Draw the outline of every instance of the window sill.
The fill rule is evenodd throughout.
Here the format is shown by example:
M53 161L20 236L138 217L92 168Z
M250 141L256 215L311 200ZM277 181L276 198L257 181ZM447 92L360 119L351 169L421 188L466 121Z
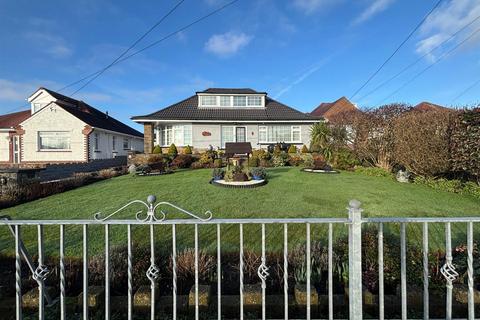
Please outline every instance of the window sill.
M37 150L37 152L72 152L72 150L62 149L64 150L60 149L39 149L41 150Z

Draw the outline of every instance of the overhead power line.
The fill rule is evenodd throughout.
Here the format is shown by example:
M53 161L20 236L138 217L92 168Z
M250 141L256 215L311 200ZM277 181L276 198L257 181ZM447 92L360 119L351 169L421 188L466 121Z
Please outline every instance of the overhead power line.
M129 55L125 56L114 63L112 66L116 65L160 43L182 32L203 21L213 15L223 10L239 1L240 0L234 0L225 4L205 15L182 27L162 38L134 52ZM61 88L55 91L62 91L68 88L84 81L100 73L103 69L94 72L87 75L82 78L71 83ZM21 106L14 109L11 112L15 111L28 105Z
M420 27L432 13L433 13L443 0L439 0L435 5L429 12L416 26L409 34L400 44L393 52L379 67L362 85L358 88L350 98L351 101L370 81L383 69L383 68L395 55L412 36Z
M363 100L365 98L378 90L384 86L391 81L395 79L409 69L414 66L426 57L442 46L447 43L454 38L460 33L477 21L480 19L480 15L458 30L445 40L420 57L418 59L407 66L390 78L386 80L372 90L360 97L358 100L359 101Z
M451 100L450 104L452 104L457 100L468 92L475 87L480 84L480 79L479 79L465 89L453 99Z
M125 50L115 59L112 62L102 69L94 76L79 88L72 93L72 96L77 93L83 89L91 83L117 62L124 56L132 49L149 34L157 27L168 17L186 0L180 0L164 15L152 26L143 34L136 40Z
M404 88L423 74L435 65L437 64L443 59L448 56L464 44L469 40L475 36L480 32L480 28L478 28L467 37L450 50L447 52L443 54L436 60L425 68L419 72L413 77L407 81L396 90L382 100L380 103L381 104Z
M109 68L129 59L135 56L144 51L149 49L174 36L186 30L208 18L213 15L225 9L230 6L239 1L240 0L233 0L203 16L176 30L172 32L160 39L130 54L123 57L117 61L111 64ZM103 70L100 70L88 75L74 83L68 85L63 88L64 89L78 83L83 81L101 72Z

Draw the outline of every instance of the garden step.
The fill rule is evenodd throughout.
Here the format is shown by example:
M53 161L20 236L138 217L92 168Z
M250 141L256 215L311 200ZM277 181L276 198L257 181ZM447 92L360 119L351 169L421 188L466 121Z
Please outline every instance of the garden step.
M89 286L88 289L88 300L87 298L89 308L95 309L100 307L104 302L104 294L105 292L104 287L100 286ZM78 303L79 305L83 305L83 292L79 294L78 299Z

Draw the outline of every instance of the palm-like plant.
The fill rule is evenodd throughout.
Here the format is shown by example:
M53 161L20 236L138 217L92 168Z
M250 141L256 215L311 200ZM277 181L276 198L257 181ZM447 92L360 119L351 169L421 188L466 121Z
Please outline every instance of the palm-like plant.
M327 124L323 122L321 122L314 124L311 128L311 143L310 150L314 152L319 152L328 147L330 143L331 137L331 131Z

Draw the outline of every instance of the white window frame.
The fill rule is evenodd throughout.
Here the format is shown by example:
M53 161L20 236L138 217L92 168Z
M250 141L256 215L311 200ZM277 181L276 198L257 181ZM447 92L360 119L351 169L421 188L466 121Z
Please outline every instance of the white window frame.
M238 126L223 125L221 126L220 135L221 135L220 140L221 148L224 149L227 142L236 142L236 127ZM232 128L233 136L233 141L224 141L224 134L223 129L226 128Z
M232 99L232 106L235 107L247 107L247 101L248 99L246 95L234 95ZM235 104L235 98L245 98L245 105L243 105Z
M191 124L173 124L167 125L162 126L161 131L161 147L169 147L172 143L178 146L182 146L192 145L193 135L193 129ZM181 136L180 140L176 140L175 136L177 132L181 132ZM190 133L189 138L185 139L185 133L188 129ZM170 141L167 141L167 132L170 132Z
M70 151L72 150L71 143L71 132L69 131L38 131L37 134L37 139L38 151L55 152ZM51 135L60 134L58 133L65 134L67 139L68 148L59 149L43 148L42 147L42 134L46 135L47 137L49 133Z
M272 127L271 126L263 125L258 127L258 134L259 144L270 144L283 142L288 143L292 143L297 144L302 143L301 136L301 126L295 125L290 125L290 140L288 141L272 141L268 135L268 127ZM293 134L294 132L298 132L299 138L299 140L294 140L293 138ZM266 141L262 141L261 138L261 132L265 133L266 139ZM288 127L288 124L284 126ZM279 125L277 126L281 126L283 125ZM273 125L276 126L278 125Z
M223 95L219 96L219 106L222 107L232 107L233 105L233 96L226 95ZM228 100L228 104L222 104L222 98L228 98L224 100Z
M123 150L130 150L130 139L128 137L124 137L123 140Z
M94 133L94 150L95 152L99 151L99 135L98 133Z
M200 105L203 107L214 107L218 106L218 96L212 95L201 95L200 98ZM206 100L207 99L213 99L214 101L214 103L212 104L206 104L204 100Z
M112 135L112 151L116 151L116 136L114 135Z
M250 107L261 107L262 105L262 96L258 95L250 95L252 96L247 96L247 106ZM250 100L255 101L258 99L258 104L251 103Z

